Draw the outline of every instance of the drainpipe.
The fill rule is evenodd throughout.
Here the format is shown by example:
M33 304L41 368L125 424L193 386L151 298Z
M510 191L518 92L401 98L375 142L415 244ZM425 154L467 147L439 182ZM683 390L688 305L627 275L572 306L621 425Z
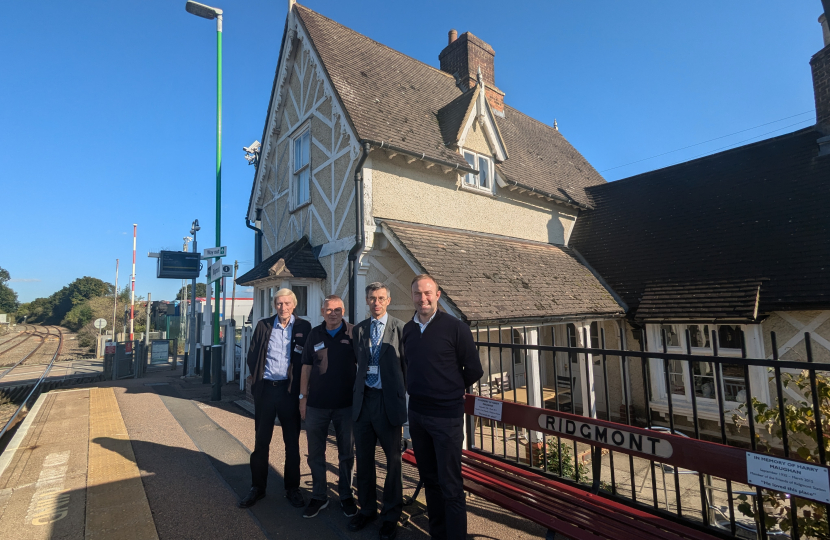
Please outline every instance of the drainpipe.
M262 261L262 239L263 233L261 229L256 226L251 224L250 220L246 217L246 226L250 229L256 231L255 242L255 262L254 267L258 266ZM261 219L261 209L256 209L256 223L259 224Z
M358 253L364 248L363 195L363 176L362 171L365 161L368 157L371 145L365 141L361 141L362 150L362 154L356 166L354 178L355 184L355 216L356 224L355 243L349 252L348 256L349 266L349 293L348 297L349 307L349 323L356 324L356 295L357 273L357 261Z

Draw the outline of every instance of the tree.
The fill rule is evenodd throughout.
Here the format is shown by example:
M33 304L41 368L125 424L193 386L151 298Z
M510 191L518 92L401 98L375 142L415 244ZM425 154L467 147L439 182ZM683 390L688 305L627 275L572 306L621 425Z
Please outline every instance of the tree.
M191 290L191 286L189 283L186 287L182 287L176 296L176 300L183 300L183 293L186 299L190 299ZM206 283L196 283L196 296L202 298L206 297L207 291L207 287Z
M9 313L16 312L18 307L18 302L17 293L5 284L10 280L10 275L8 271L1 267L0 268L0 313Z

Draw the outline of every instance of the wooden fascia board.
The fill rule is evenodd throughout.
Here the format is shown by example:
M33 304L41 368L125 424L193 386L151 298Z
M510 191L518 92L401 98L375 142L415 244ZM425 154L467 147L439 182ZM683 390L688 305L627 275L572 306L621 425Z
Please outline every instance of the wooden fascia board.
M465 113L464 118L459 127L459 131L456 137L456 144L459 146L463 146L468 132L472 125L475 116L473 112L476 108L480 92L480 87L476 87L474 94Z

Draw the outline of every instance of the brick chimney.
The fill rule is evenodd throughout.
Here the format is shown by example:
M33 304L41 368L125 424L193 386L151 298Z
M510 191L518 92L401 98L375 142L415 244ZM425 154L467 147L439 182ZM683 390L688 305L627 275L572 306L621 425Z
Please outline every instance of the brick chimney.
M494 69L494 59L495 53L491 46L469 32L462 33L459 37L454 29L449 34L449 42L447 47L443 49L439 55L440 69L456 77L458 86L465 91L476 86L477 82L477 73L480 67L484 80L486 97L491 107L496 114L504 115L504 93L495 86Z
M812 70L817 123L826 133L830 134L830 29L828 29L828 22L825 14L822 14L819 21L822 26L824 39L824 48L813 56L810 62Z

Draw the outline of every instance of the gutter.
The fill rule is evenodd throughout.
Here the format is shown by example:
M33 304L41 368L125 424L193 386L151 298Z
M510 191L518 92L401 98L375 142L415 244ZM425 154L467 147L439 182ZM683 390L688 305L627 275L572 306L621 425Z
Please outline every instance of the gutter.
M255 241L255 250L254 257L255 255L254 267L257 267L262 261L262 245L263 231L259 228L251 224L250 220L246 217L246 227L256 232ZM257 209L256 214L257 221L259 223L262 209Z
M590 210L591 207L582 203L577 202L569 197L566 198L562 196L542 191L536 188L530 187L505 178L500 174L501 180L507 185L511 185L528 192L539 195L546 198L552 199L565 204L571 206L584 210Z
M384 141L377 141L362 139L361 143L370 145L379 149L388 149L398 153L410 156L420 160L427 161L452 169L469 173L478 174L479 170L453 162L425 156L425 152L420 154L416 152L392 145Z
M356 222L355 243L349 252L348 256L349 266L349 293L348 297L349 305L349 322L356 325L356 296L357 274L356 268L357 264L357 256L364 246L364 225L363 218L364 210L363 206L364 202L363 197L363 166L369 155L371 143L362 139L361 143L363 152L356 166L354 178L355 184L355 218Z

